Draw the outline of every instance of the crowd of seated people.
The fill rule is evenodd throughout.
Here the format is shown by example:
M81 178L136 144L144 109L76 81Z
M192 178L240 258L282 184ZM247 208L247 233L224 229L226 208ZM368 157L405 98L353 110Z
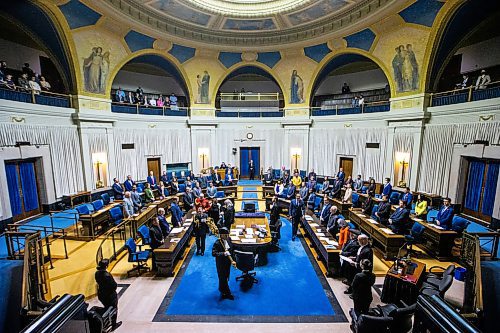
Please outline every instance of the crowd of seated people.
M119 103L132 104L136 104L145 106L162 107L166 107L174 110L178 109L178 97L173 93L169 96L163 96L163 94L158 95L149 93L147 95L144 91L139 85L135 92L131 91L125 91L120 87L115 91L114 96L114 101Z
M0 61L0 87L13 91L28 92L32 92L35 94L39 94L43 91L50 92L52 88L49 82L40 74L33 71L30 67L29 63L25 63L21 70L21 71L8 68L6 61ZM16 79L15 73L20 73Z

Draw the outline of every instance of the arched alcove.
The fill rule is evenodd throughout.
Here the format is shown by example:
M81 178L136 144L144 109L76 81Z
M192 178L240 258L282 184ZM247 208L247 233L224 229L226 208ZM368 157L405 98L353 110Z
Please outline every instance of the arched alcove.
M355 53L345 53L333 57L327 62L324 65L315 78L310 95L310 106L316 108L328 109L329 108L337 109L348 108L352 106L352 100L356 97L363 96L365 103L376 103L390 100L391 92L388 78L381 67L373 60L363 55ZM344 82L350 88L348 93L343 92Z

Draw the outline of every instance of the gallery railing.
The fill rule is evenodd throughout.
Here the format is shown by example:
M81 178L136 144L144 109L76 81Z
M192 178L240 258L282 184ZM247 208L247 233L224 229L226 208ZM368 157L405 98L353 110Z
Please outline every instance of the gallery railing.
M490 82L486 87L481 89L474 86L435 93L430 93L430 107L435 106L439 106L455 104L476 101L500 97L500 81Z
M189 107L158 106L135 104L123 103L115 102L111 102L111 111L116 113L133 114L149 115L164 116L168 116L189 117Z
M215 117L228 118L265 118L284 117L284 109L276 109L260 108L232 108L228 110L223 110L217 109L215 113Z
M31 89L25 89L18 86L12 86L11 89L7 88L5 85L0 87L0 99L12 100L13 101L28 103L51 106L58 107L71 108L73 107L72 96L70 95L44 91L39 92Z
M385 112L390 111L390 101L380 101L376 102L365 103L361 106L349 107L339 107L339 105L335 105L335 107L310 107L310 116L320 116L343 115L360 114L380 112Z

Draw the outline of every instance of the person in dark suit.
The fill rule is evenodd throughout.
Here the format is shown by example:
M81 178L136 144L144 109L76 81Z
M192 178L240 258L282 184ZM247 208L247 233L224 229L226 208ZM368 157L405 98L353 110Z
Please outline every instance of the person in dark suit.
M212 169L212 176L211 174L212 181L215 186L220 186L222 185L220 175L216 172L215 168L213 171Z
M321 187L321 193L326 194L324 195L329 195L330 191L331 191L330 186L330 182L328 176L325 176L324 180Z
M114 178L113 180L114 182L112 186L113 194L115 200L119 200L123 199L124 195L124 191L122 187L117 178Z
M214 223L219 227L220 225L220 220L221 216L220 211L220 205L215 197L211 199L211 204L207 214L208 214L209 217L213 219Z
M360 263L361 272L355 275L352 284L352 297L354 304L354 310L358 316L361 314L367 314L373 298L371 289L375 282L375 276L372 270L373 264L367 259L363 259Z
M174 228L179 226L182 225L183 221L183 214L179 206L179 198L175 196L170 206L171 216L171 223Z
M163 172L160 178L161 182L163 182L164 186L168 186L169 182L168 177L166 171L163 171Z
M279 207L278 202L278 197L276 196L275 195L272 199L270 207L270 225L275 225L280 219L281 208Z
M372 178L370 178L368 187L367 192L368 194L372 194L372 196L375 196L376 186L375 180Z
M341 168L340 166L339 171L336 176L336 177L342 181L342 183L344 183L345 177L345 171L344 173L342 166Z
M309 173L307 178L310 179L311 179L312 176L313 180L316 180L317 175L315 171L313 170L315 169L311 169L311 171Z
M305 206L304 202L301 198L300 194L296 194L295 199L292 200L289 207L289 215L292 222L292 241L294 241L296 237L298 229L298 226L305 213Z
M373 198L373 193L369 192L367 195L367 198L362 205L362 210L363 214L368 215L366 216L371 216L375 202Z
M170 232L170 226L165 216L165 209L163 208L158 208L158 217L160 228L162 232L163 238L166 238Z
M156 189L158 186L157 180L153 173L153 171L150 171L148 178L147 176L147 181L150 185L152 189Z
M224 202L224 211L223 215L224 219L224 227L228 229L229 230L231 229L231 225L234 224L235 210L232 202L228 199L227 198Z
M349 238L346 242L341 249L340 255L347 257L355 257L360 246L357 239L360 233L360 231L356 229L349 229ZM340 275L347 278L349 268L351 268L349 263L346 261L341 261ZM347 285L349 285L349 281L345 278L342 282Z
M339 232L339 228L338 224L339 214L337 206L331 206L329 219L327 225L327 230L335 239L337 234Z
M343 183L341 179L337 176L336 176L330 196L333 198L339 198L341 195L341 190L343 186Z
M179 191L179 186L178 181L176 177L173 177L171 181L170 182L170 191L171 195L176 195Z
M186 212L194 208L195 206L195 198L190 187L186 187L186 192L183 198L183 200L184 208Z
M454 213L453 209L451 206L451 199L446 197L443 201L443 205L436 216L435 223L440 226L446 230L450 229L452 224L452 220Z
M367 235L361 234L357 238L359 246L360 246L357 252L355 257L350 257L352 261L348 267L347 271L347 275L346 277L349 285L348 289L343 293L347 294L352 294L352 282L354 277L357 273L361 272L360 263L363 259L366 259L373 263L373 251L369 243L369 239Z
M249 178L250 180L254 180L255 172L255 166L253 160L250 160L249 165Z
M281 180L282 180L283 185L286 187L290 184L290 180L291 180L288 172L285 171Z
M267 170L266 174L264 176L264 185L267 186L272 186L273 184L272 170Z
M127 180L123 183L126 191L132 191L133 185L135 185L135 183L132 179L132 177L133 176L129 175L127 176Z
M294 198L296 190L296 187L292 184L290 184L287 191L286 190L285 199L290 200L292 200Z
M391 206L388 200L388 196L384 195L382 198L382 202L379 203L378 211L374 213L376 217L378 217L380 223L386 226L388 225L388 223L391 211Z
M385 178L384 181L382 193L382 195L385 195L390 196L390 195L392 191L392 186L390 182L390 178Z
M329 220L330 214L330 209L332 206L332 204L330 200L327 196L325 196L323 206L320 212L319 218L320 222L320 225L325 226L326 226Z
M196 255L204 256L206 235L208 231L208 227L207 222L208 215L204 212L203 207L199 206L197 209L197 213L194 218L194 232L196 239L196 248L197 250Z
M406 235L410 224L409 214L409 210L405 207L407 206L403 200L399 200L399 205L395 212L390 216L389 221L389 225L391 229L397 234Z
M412 208L413 196L409 187L406 187L405 189L405 193L403 194L401 198L404 202L407 209L411 209Z
M155 254L154 255L154 250L160 247L164 242L164 240L160 225L159 219L157 217L153 219L152 225L149 230L150 238L150 244L152 256L152 270L155 271L157 270Z
M114 307L116 310L116 314L112 318L112 331L116 330L120 325L121 327L122 322L117 322L118 304L117 284L113 277L107 270L109 263L109 259L102 259L98 264L96 273L95 274L95 280L97 284L97 295L99 300L107 310L110 307Z
M229 237L229 229L225 228L220 228L219 231L220 238L214 244L212 250L212 255L216 260L216 265L218 277L218 289L221 295L221 299L227 299L234 300L234 296L232 294L228 283L230 275L231 267L233 263L231 256L233 252L233 246L231 241Z

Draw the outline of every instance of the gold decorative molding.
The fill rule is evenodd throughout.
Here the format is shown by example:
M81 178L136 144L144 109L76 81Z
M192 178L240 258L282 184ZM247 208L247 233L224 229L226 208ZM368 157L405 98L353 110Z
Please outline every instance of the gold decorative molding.
M164 51L169 51L172 47L172 42L165 40L161 40L159 39L154 41L153 46L154 49Z
M11 116L11 122L16 123L25 123L26 121L25 117Z
M479 116L479 121L482 122L487 121L491 121L495 119L495 115L483 115Z
M243 52L241 56L242 60L245 61L249 62L256 61L258 56L256 52Z

